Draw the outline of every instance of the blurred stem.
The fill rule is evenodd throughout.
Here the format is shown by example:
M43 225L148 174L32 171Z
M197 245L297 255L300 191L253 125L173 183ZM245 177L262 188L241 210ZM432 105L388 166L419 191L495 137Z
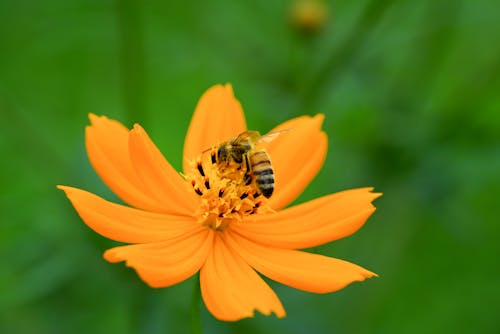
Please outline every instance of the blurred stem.
M311 80L304 93L303 98L303 107L308 110L311 104L315 103L322 91L322 87L334 76L338 78L341 71L354 56L358 50L363 45L363 41L373 29L376 24L382 17L384 13L394 0L372 0L365 7L355 27L351 32L349 37L338 47L333 52L330 58Z
M295 31L292 37L292 43L290 55L290 72L293 76L290 81L291 88L300 94L304 92L308 66L307 65L311 57L311 52L317 36L308 36ZM301 113L297 110L297 116Z
M119 55L120 61L122 86L126 112L127 120L130 123L138 122L144 125L146 120L145 113L145 58L142 14L140 0L117 0L116 5L118 20L119 48Z
M191 334L202 334L201 317L201 295L200 282L199 273L197 273L195 279L192 295L191 301L190 322Z
M424 69L415 75L412 85L413 89L423 92L424 96L419 99L421 103L426 103L436 90L439 76L437 74L450 53L457 32L457 28L462 6L462 1L452 0L437 2L430 2L427 9L426 18L439 17L439 20L431 20L421 32L421 43L415 43L415 50L409 54L407 63L411 63L417 68ZM396 82L389 88L393 93L399 87L403 87L402 82ZM418 104L419 100L413 103L414 107L421 108ZM461 99L450 99L458 102ZM472 88L467 85L468 89Z

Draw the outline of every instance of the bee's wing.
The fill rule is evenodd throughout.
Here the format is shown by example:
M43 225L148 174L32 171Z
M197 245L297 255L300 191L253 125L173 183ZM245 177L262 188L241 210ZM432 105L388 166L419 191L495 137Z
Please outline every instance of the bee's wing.
M254 143L258 141L258 140L261 136L259 132L257 131L245 131L237 136L230 140L231 144L233 144L237 146L241 144L249 141Z
M268 143L272 141L282 133L290 131L294 129L285 129L283 130L271 132L265 135L261 136L258 131L246 131L242 133L237 136L230 139L224 143L232 142L233 145L238 145L244 142L249 141L255 144L264 143ZM201 153L205 153L215 148L213 147L209 147Z
M229 143L232 145L237 146L242 145L240 144L248 141L256 143L261 136L259 132L257 131L246 131L242 133L240 133L240 134L214 146L206 149L201 153L205 153L209 151L214 149L214 147L220 146L224 146Z
M262 142L268 143L272 141L277 138L277 137L283 133L288 132L294 130L292 129L283 129L285 130L275 131L271 132L259 138L256 143L264 143Z

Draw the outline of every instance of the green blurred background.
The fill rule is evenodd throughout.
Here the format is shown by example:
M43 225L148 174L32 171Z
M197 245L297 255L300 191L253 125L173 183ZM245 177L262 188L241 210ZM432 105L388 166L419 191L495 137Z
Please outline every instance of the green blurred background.
M329 154L323 170L297 202L344 189L373 185L385 195L376 202L378 209L366 226L353 236L312 250L354 262L379 273L380 278L352 285L342 291L325 295L308 294L271 282L289 313L286 319L260 316L235 323L218 322L202 307L202 320L205 333L500 333L500 232L498 215L500 186L500 3L493 1L428 0L418 1L321 1L317 12L287 1L146 1L28 1L0 0L0 155L0 333L187 333L193 279L167 289L150 289L124 264L110 265L100 258L104 250L116 244L94 233L83 224L56 184L77 186L116 201L91 168L84 150L84 130L89 112L108 115L130 126L139 121L175 167L180 168L184 134L199 96L213 84L231 82L245 110L250 128L263 132L296 115L325 113L324 128L330 139Z

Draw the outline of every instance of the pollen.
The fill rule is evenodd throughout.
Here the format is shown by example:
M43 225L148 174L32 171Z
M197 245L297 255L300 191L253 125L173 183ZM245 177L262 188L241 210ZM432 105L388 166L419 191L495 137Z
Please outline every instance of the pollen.
M228 227L231 223L238 222L243 222L244 216L253 215L259 213L274 212L267 204L267 199L260 194L254 183L250 183L245 178L245 168L240 164L233 162L221 165L217 164L213 158L213 152L207 157L201 156L193 162L192 172L185 177L192 187L194 192L200 197L200 203L198 211L196 213L199 223L215 230L223 230Z

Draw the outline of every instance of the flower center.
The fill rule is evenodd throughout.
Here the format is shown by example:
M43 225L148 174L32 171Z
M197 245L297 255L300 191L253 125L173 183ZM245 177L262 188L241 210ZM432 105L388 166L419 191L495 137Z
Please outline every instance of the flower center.
M254 183L247 179L246 174L246 169L244 164L232 162L219 164L215 162L215 152L211 152L211 156L208 158L202 155L193 163L194 167L191 174L186 176L186 180L192 185L193 189L200 198L200 205L197 214L200 223L216 230L224 230L231 222L242 222L245 216L266 212L272 212L272 210L267 204L267 199L259 192Z

